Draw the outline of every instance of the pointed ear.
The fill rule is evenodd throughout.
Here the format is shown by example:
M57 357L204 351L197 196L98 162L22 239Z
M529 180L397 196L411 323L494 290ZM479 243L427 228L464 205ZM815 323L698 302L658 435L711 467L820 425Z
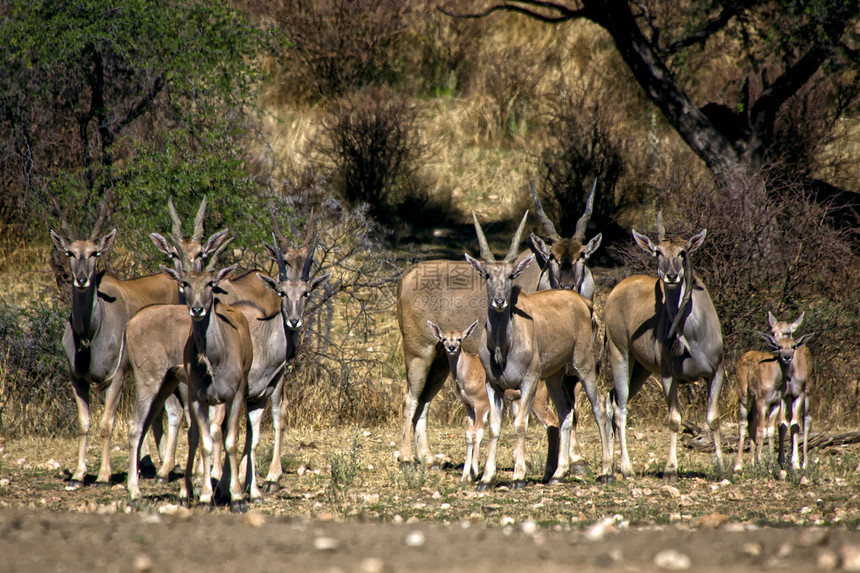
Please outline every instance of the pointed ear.
M550 257L550 249L542 239L533 233L532 232L530 236L532 244L534 248L545 260L549 261Z
M797 339L796 338L795 344L795 348L797 348L804 345L808 342L809 338L810 340L814 334L815 333L809 333L803 335Z
M700 248L703 243L707 233L707 229L704 229L689 239L687 242L686 248L688 255L691 254Z
M469 337L474 331L477 326L478 326L479 320L476 319L464 332L462 338L464 339Z
M203 258L207 258L221 247L227 239L229 231L229 229L224 229L213 234L207 241L202 254ZM201 203L201 209L205 206Z
M164 237L158 233L150 233L149 238L159 251L166 255L172 259L178 258L175 252L171 249L170 245Z
M271 259L277 261L278 259L276 251L274 247L274 246L264 242L263 244L265 249L267 253Z
M759 337L763 339L770 350L779 350L779 346L772 334L767 334L760 332L758 332Z
M257 278L265 285L267 289L274 293L278 294L277 289L278 284L276 280L269 276L261 273L256 273Z
M117 234L117 230L118 229L114 228L100 240L97 250L99 254L103 254L109 251L113 245Z
M803 322L805 313L805 311L803 311L797 320L790 325L790 330L792 333L800 327Z
M485 279L489 276L485 268L481 262L466 253L465 256L466 259L475 270Z
M602 233L599 233L588 242L583 250L583 258L587 260L599 247L601 243L602 239Z
M182 276L173 268L167 267L160 265L161 272L174 280L178 282L182 282Z
M531 254L516 265L511 275L512 279L516 278L534 261L535 255Z
M440 341L442 340L442 333L440 328L435 324L429 320L428 319L427 323L431 331L436 339Z
M655 246L649 238L633 229L632 232L633 237L638 246L648 253L653 257L656 257L657 253L657 250Z
M50 233L52 241L57 249L65 254L69 249L66 240L53 229L50 229Z
M776 317L771 313L773 312L768 311L767 315L768 321L769 326L773 329L777 322L777 321Z
M223 281L230 278L236 270L238 266L238 263L222 269L218 272L213 280L214 284L217 285Z
M324 275L315 277L311 280L310 285L309 291L313 291L319 287L327 283L331 275L330 273Z

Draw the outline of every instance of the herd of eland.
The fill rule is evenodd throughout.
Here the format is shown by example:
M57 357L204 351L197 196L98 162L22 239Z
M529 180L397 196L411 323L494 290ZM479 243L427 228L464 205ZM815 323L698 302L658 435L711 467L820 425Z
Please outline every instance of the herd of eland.
M563 238L546 215L532 186L532 197L546 240L532 233L529 249L518 251L527 220L526 212L501 261L493 255L476 214L472 215L481 258L423 261L402 274L396 289L396 312L405 360L406 384L402 407L402 440L397 455L402 466L434 463L427 437L427 407L451 376L467 415L466 454L461 478L485 490L496 480L496 455L505 401L510 402L516 438L512 486L519 489L526 484L525 442L528 419L533 412L547 431L547 453L543 482L560 483L569 472L586 473L586 462L576 435L576 398L580 385L589 400L602 448L598 481L611 482L617 468L625 478L634 474L627 446L627 405L652 374L661 383L668 408L669 450L663 478L677 478L677 439L682 425L677 385L704 378L709 384L706 422L713 439L716 461L722 463L718 403L724 378L724 349L720 321L704 282L694 273L692 255L704 245L707 229L685 239L667 237L659 214L656 240L632 230L634 243L656 260L656 276L630 275L610 290L599 318L594 307L595 282L587 261L602 243L600 233L585 241L596 189L596 180L572 238ZM96 483L110 482L110 440L126 373L134 373L134 403L129 427L128 494L132 503L140 499L139 473L156 471L143 438L152 430L162 463L154 477L165 482L174 466L178 428L186 418L189 450L179 496L183 503L224 503L237 512L280 488L284 377L297 353L306 305L311 295L328 281L313 260L319 237L312 213L302 246L290 248L272 211L273 242L263 246L277 265L278 277L218 264L219 256L231 240L227 228L204 239L205 197L198 210L191 238L185 238L172 199L167 204L173 227L168 239L154 232L150 240L173 263L154 275L125 281L96 267L98 258L113 247L118 230L102 233L108 197L87 239L76 239L63 218L63 233L51 229L53 245L69 259L72 281L72 308L63 337L78 413L78 462L67 487L80 488L85 480L91 385L106 393L101 425L102 457ZM751 463L761 463L763 439L775 422L778 428L780 476L786 476L785 438L790 431L792 468L806 467L812 356L805 343L812 335L794 336L805 316L789 324L768 313L767 351L748 351L737 363L740 438L733 470L741 471L747 429ZM261 487L258 482L255 457L266 403L271 405L274 434L273 460ZM609 393L597 387L600 363L611 370ZM480 444L488 421L490 436L483 471L480 467ZM242 415L247 423L241 455L238 442ZM616 469L612 445L617 436L621 459ZM803 456L798 452L799 433L803 432ZM167 439L161 423L167 413ZM196 491L193 476L201 477Z

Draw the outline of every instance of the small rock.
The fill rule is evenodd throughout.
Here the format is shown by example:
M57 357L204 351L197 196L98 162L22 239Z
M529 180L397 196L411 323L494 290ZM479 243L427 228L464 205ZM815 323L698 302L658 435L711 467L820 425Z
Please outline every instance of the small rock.
M698 526L700 529L711 530L716 529L728 522L728 517L727 515L715 512L707 515L701 516L698 521Z
M134 571L142 573L148 572L153 570L154 565L152 559L147 555L143 554L139 554L134 558L132 566Z
M673 549L669 549L660 552L655 556L654 561L655 565L660 568L670 570L688 570L691 566L691 559L685 554Z
M679 489L673 486L669 485L665 485L661 488L661 492L664 497L668 497L672 499L678 499L681 495Z
M339 547L340 543L337 539L329 537L323 536L319 536L314 541L314 548L320 551L333 551Z
M745 554L754 557L758 557L762 555L763 549L762 545L757 542L748 542L743 545L742 549Z
M501 519L500 524L501 526L512 525L514 522L514 518L510 516L503 516Z
M397 514L393 516L392 521L395 524L402 524L404 521L401 515Z
M534 521L529 519L525 521L521 524L521 529L525 535L532 536L536 533L538 529L537 525Z
M423 532L419 530L409 532L404 541L408 547L420 547L424 545L425 541L425 536Z
M797 542L801 547L810 547L823 545L826 541L829 535L827 530L820 528L810 528L802 531L798 537Z
M381 573L384 571L385 567L384 563L381 559L373 557L369 557L362 560L359 565L359 570L363 573Z
M860 571L860 545L844 545L839 552L842 563L842 568L846 571Z
M45 463L43 467L48 470L58 470L61 466L57 461L52 458L46 462Z
M0 487L7 487L9 486L11 482L10 479L6 478L2 478L1 480L0 478Z
M617 530L614 519L610 518L605 518L588 527L584 532L585 538L590 541L598 541L604 538L606 534Z
M833 571L839 566L839 559L835 552L828 550L823 550L818 553L816 561L817 569L823 571Z
M266 521L264 515L257 512L247 512L244 517L244 522L248 525L252 527L258 528L264 526Z

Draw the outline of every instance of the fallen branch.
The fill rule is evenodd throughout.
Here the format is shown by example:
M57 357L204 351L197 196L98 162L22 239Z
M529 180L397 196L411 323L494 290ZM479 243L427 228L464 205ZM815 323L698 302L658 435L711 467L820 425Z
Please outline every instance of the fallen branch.
M683 421L683 432L690 435L683 437L683 443L685 447L701 452L713 452L714 448L710 430L701 428L690 422ZM820 433L813 433L809 435L808 450L840 446L848 444L860 443L860 430L846 433L834 435ZM736 431L730 434L723 434L722 439L725 451L731 452L736 450L736 445L739 437ZM798 443L802 447L803 437L799 436Z

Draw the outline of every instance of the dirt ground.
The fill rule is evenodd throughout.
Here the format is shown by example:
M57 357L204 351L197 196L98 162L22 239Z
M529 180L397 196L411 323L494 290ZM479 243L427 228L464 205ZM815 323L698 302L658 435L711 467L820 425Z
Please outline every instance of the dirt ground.
M400 431L393 427L289 431L285 439L281 488L244 514L230 514L228 507L185 509L178 505L178 480L162 485L146 479L141 482L144 499L136 508L129 507L124 483L127 452L122 431L112 447L113 484L67 490L69 471L75 465L75 440L38 438L0 441L0 571L234 571L242 569L344 572L419 571L578 571L767 571L860 570L860 477L855 470L860 460L858 444L812 451L810 468L781 482L775 479L773 464L738 476L712 465L710 455L679 448L680 480L668 485L660 477L668 437L661 428L634 428L630 433L636 477L600 486L590 474L553 487L539 484L545 440L541 428L529 428L529 484L524 490L510 490L512 432L508 429L499 446L500 475L496 487L484 493L460 481L464 447L461 427L431 428L431 446L438 455L438 469L403 473L394 460ZM587 424L581 434L586 455L595 464L599 450L595 433ZM260 465L267 469L272 449L268 431L260 448ZM89 454L90 480L96 475L99 445L91 441Z

